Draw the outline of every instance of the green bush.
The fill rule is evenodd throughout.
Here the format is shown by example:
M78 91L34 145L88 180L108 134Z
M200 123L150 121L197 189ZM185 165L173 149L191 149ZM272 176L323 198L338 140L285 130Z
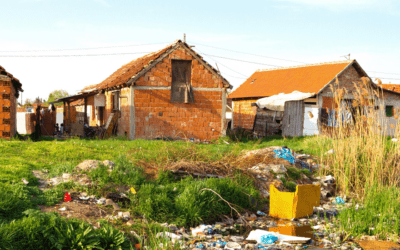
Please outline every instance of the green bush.
M209 222L217 220L223 215L237 215L231 209L228 204L221 200L219 196L212 192L204 189L210 189L221 195L222 198L233 204L239 211L241 208L252 209L256 209L253 200L260 201L259 191L255 189L253 185L239 185L235 180L229 179L218 179L214 178L210 179L198 180L189 177L178 182L165 184L161 186L153 183L149 183L141 186L132 205L132 209L139 214L143 214L148 218L160 222L171 222L180 225L192 226L201 223Z
M132 246L127 238L118 230L106 225L96 230L89 224L75 219L67 220L54 213L42 213L36 210L28 210L23 213L27 216L20 220L13 221L8 224L0 224L0 249L22 249L26 250L49 249L113 249L117 250L128 249L132 249Z

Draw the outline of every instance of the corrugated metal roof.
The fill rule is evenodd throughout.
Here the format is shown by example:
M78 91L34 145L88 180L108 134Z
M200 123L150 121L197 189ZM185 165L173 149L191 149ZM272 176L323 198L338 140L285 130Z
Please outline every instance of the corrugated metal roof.
M296 67L281 68L266 70L258 70L240 86L227 97L230 98L239 98L260 97L264 97L276 95L282 93L288 94L294 91L299 91L305 93L317 93L327 84L331 81L354 60L349 61L332 62L308 65L294 66Z

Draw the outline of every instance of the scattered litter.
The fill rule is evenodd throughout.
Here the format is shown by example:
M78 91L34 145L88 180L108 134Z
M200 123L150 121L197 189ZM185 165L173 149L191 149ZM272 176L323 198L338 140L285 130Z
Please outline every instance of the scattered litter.
M336 196L335 201L332 202L335 204L340 204L344 205L345 203L345 202L341 197L337 197Z
M264 212L258 211L257 210L257 214L261 216L266 216L266 214Z
M266 244L273 244L274 242L278 240L278 239L279 238L274 235L270 233L271 234L263 235L261 237L261 243Z
M136 192L134 188L132 187L131 186L130 191L132 194L136 194Z
M184 238L183 237L182 235L178 235L170 232L159 232L159 234L158 232L156 236L157 238L159 237L168 238L180 240Z
M287 148L282 147L282 149L272 150L277 154L273 156L279 158L281 158L287 160L291 163L293 164L295 163L295 159L291 150Z
M246 240L250 240L257 241L257 243L263 243L262 240L262 236L264 236L270 234L278 238L277 241L281 242L296 243L305 243L312 239L310 238L285 235L275 232L271 232L263 230L257 229L258 230L251 231L249 235Z
M396 138L392 138L392 142L398 142L398 139Z
M25 178L22 178L22 182L26 185L30 184L29 183Z
M240 244L235 242L229 242L225 245L224 249L234 250L238 249L242 249Z
M66 207L61 207L63 208L57 209L60 211L66 211Z
M64 202L68 202L71 201L71 197L69 193L65 193L64 196Z
M193 229L192 230L192 236L194 236L194 237L198 235L198 233L203 233L203 231L208 227L205 225L201 225Z
M90 197L79 197L79 199L84 200L89 200Z
M333 149L331 149L326 152L324 153L327 154L334 154L335 152L335 150Z
M95 201L97 201L97 204L105 205L106 203L106 199L104 198L100 198L100 199Z
M223 247L228 243L220 240L219 240L215 243L221 246L222 247Z

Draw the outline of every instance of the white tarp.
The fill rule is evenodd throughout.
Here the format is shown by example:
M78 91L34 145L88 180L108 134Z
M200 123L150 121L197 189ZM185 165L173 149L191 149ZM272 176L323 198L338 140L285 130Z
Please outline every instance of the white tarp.
M262 98L256 101L256 105L257 104L259 108L266 108L270 110L279 111L284 111L284 105L286 101L294 101L303 100L311 97L315 95L315 93L304 93L297 91L293 91L292 93L288 94L280 93L280 94L268 97Z

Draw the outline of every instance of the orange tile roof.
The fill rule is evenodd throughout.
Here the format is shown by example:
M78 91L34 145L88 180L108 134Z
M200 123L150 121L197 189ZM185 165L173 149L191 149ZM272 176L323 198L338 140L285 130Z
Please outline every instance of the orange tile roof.
M210 65L199 55L195 51L191 50L190 46L178 39L177 41L160 50L146 55L142 57L136 59L124 65L107 78L102 82L98 84L86 86L81 92L90 92L98 90L103 90L105 89L122 85L128 82L133 77L141 72L145 69L155 60L156 60L169 50L178 45L186 48L196 54L200 60L200 62L210 67L213 72L219 76L221 76L219 72ZM233 88L226 79L222 77L222 79L229 88Z
M261 97L273 96L282 93L291 93L294 91L299 91L305 93L317 93L327 84L332 80L353 61L342 61L338 62L333 62L309 65L304 65L292 67L267 70L258 70L240 86L227 97L230 98L238 98Z
M141 71L150 63L155 60L173 46L175 44L171 44L165 48L156 52L148 54L142 57L136 59L124 65L103 81L96 85L91 85L86 87L81 91L85 91L95 89L100 90L121 85L127 82L131 78L137 74Z
M378 84L379 87L392 91L400 93L400 84Z

